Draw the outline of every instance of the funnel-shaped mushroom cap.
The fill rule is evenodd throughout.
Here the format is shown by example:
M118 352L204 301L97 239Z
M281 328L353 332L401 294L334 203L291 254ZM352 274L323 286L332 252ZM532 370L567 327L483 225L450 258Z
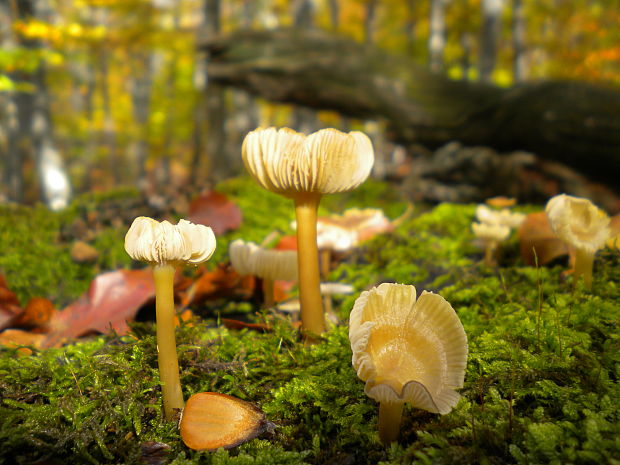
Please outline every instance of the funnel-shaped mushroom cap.
M365 134L358 132L343 133L334 129L324 129L307 136L287 128L278 129L272 127L258 129L249 133L244 140L242 148L242 157L247 170L264 188L277 193L290 196L300 192L310 192L324 194L348 191L358 186L367 178L374 162L374 154L371 142Z
M506 208L499 210L493 210L485 205L479 205L476 210L475 215L478 220L482 223L491 224L497 224L503 226L507 226L510 228L518 228L525 219L525 214L512 212Z
M597 207L588 199L561 194L550 199L545 210L551 227L556 235L568 244L592 254L604 246L611 234L610 225L610 219L606 213Z
M450 304L439 295L424 291L416 301L416 287L407 285L385 283L368 291L363 292L357 300L351 313L349 334L353 355L353 365L360 379L366 382L365 391L368 396L380 402L409 402L415 407L435 413L447 414L461 398L455 389L462 387L467 357L467 340L462 324Z
M510 234L510 228L507 226L495 223L478 223L474 222L472 225L472 229L476 237L484 241L488 241L501 242L507 239Z
M181 219L177 225L173 225L167 221L159 222L147 217L136 217L125 237L125 248L128 254L135 260L147 262L152 265L161 264L199 264L209 259L215 250L216 244L215 236L211 228L201 225L195 225L188 221Z
M229 249L230 260L232 265L239 274L244 275L252 275L271 280L280 280L293 281L298 279L297 252L293 250L284 250L264 249L253 243L237 239L230 244Z

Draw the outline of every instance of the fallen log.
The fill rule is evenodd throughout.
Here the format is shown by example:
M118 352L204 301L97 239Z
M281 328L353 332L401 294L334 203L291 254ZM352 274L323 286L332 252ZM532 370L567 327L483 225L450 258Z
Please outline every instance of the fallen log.
M318 30L297 31L293 30L255 31L240 30L202 43L210 55L208 69L210 79L228 85L239 87L272 101L292 103L320 109L331 109L352 117L384 119L388 125L388 139L407 146L415 143L435 148L455 139L465 145L484 145L503 152L526 150L544 158L560 162L577 170L593 180L604 183L620 192L620 90L616 87L577 82L557 81L532 82L506 88L484 84L451 80L442 75L433 73L406 57L392 55L376 47L362 44Z

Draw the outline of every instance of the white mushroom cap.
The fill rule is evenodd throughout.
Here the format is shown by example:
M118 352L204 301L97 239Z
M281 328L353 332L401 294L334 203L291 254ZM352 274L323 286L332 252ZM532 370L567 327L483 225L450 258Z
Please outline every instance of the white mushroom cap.
M494 210L482 204L477 207L475 214L476 218L482 223L491 224L497 224L503 226L507 226L510 228L518 228L527 216L521 213L512 212L506 208L499 210Z
M574 247L592 254L604 246L611 234L610 223L610 218L605 212L597 207L588 199L561 194L550 199L545 208L551 227L556 235L565 242Z
M319 249L328 249L343 252L353 249L358 244L358 236L356 231L353 231L334 225L318 221L317 226L317 245Z
M230 243L229 250L229 254L232 265L239 274L244 275L253 275L264 279L293 281L298 279L297 252L293 250L286 250L264 249L253 243L238 239Z
M463 386L467 355L467 338L460 320L449 303L439 295L424 291L416 301L416 287L408 285L385 283L368 291L363 292L356 301L350 316L349 336L353 353L352 363L360 379L366 382L365 391L368 396L380 402L409 402L415 407L436 413L446 414L455 406L461 396L454 390Z
M149 217L136 217L125 237L125 248L127 252L133 259L146 262L152 265L176 264L190 264L197 265L209 259L215 251L216 243L215 236L211 228L201 225L196 225L182 219L176 226L166 221L159 222Z
M354 291L354 287L348 284L341 283L335 282L325 282L320 284L320 288L321 294L326 296L337 295L343 295L350 294Z
M474 222L471 226L475 236L483 241L501 242L507 239L510 234L510 227L494 223L478 223Z
M324 194L348 191L355 188L367 178L374 162L374 152L369 138L363 133L354 131L347 134L334 129L324 129L307 136L287 128L278 129L272 127L253 130L245 137L242 148L243 161L250 174L267 190L289 196L302 192L310 192Z

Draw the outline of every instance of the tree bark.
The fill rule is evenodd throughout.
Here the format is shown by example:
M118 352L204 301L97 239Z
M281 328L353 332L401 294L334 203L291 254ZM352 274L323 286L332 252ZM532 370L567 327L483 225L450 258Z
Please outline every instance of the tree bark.
M512 37L513 59L513 78L514 82L519 82L524 80L526 74L525 53L525 18L522 0L513 0L512 7Z
M620 92L617 87L608 87L576 82L538 82L522 84L506 89L487 84L453 81L417 65L407 58L391 55L377 48L334 36L322 31L277 30L273 31L242 31L204 43L211 56L209 74L211 79L220 83L240 87L273 101L294 103L316 108L331 109L356 118L383 118L388 122L388 138L405 145L419 143L434 148L456 139L466 145L487 145L500 151L527 150L541 156L559 161L580 171L584 174L618 188L620 172Z
M501 16L503 5L503 0L482 0L482 17L483 21L481 33L480 46L479 69L479 74L481 82L491 82L493 71L496 63L499 40L501 32Z

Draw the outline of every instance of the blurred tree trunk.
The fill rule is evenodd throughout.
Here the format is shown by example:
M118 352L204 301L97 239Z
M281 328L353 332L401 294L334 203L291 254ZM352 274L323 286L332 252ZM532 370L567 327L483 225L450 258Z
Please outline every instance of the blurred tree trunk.
M293 20L295 28L299 30L310 30L314 25L314 19L315 9L314 0L292 0L291 4ZM315 111L305 106L294 106L292 112L291 125L293 129L301 132L308 133L314 132L318 128L318 123Z
M482 17L483 21L481 33L479 63L479 73L480 81L485 82L491 82L493 71L495 67L501 31L501 17L503 6L503 0L482 0Z
M132 94L133 114L139 133L138 139L135 141L134 148L135 164L137 171L137 180L138 186L142 189L147 188L147 177L146 166L148 155L148 144L147 140L148 128L148 123L150 108L150 99L152 87L152 65L153 57L151 53L146 51L134 57L138 63L139 73L134 77L132 89Z
M366 43L373 43L374 39L374 35L376 27L376 16L379 0L368 0L366 4L366 12L364 20L364 39Z
M46 87L44 63L42 59L33 71L29 72L21 70L14 73L13 78L20 82L30 84L32 90L15 90L12 103L8 106L9 126L9 182L11 199L17 201L34 201L40 199L53 208L63 208L68 202L71 191L69 182L62 159L53 142L51 121L49 113L49 98ZM19 2L11 2L9 10L11 20L27 21L36 17L45 21L51 18L41 17L42 8L36 0L24 0ZM38 41L17 36L14 40L14 44L25 49L34 50L42 47ZM28 163L33 167L30 171L33 177L24 179L24 166Z
M413 56L415 52L416 32L416 27L415 6L416 0L407 0L407 10L408 12L407 21L405 25L405 32L407 39L407 50L409 55Z
M227 114L225 89L218 82L210 82L207 78L206 99L208 131L205 144L208 162L207 172L200 178L203 182L207 179L216 182L225 178L236 172L236 167L238 163L229 153L226 134L226 128ZM221 31L221 0L205 0L204 9L204 32L207 37L214 37ZM207 61L207 70L210 65Z
M428 46L429 48L429 64L431 71L438 72L442 70L444 65L444 61L443 54L444 54L446 30L445 21L445 10L446 0L431 0L430 21L430 29Z
M620 170L620 91L615 87L604 87L575 82L538 82L503 88L485 84L450 80L441 74L434 73L404 57L391 55L382 50L319 31L278 30L274 31L238 31L205 44L211 55L210 78L219 82L244 88L272 101L296 103L317 108L334 110L358 118L382 118L388 123L387 136L393 141L407 145L419 143L434 148L456 139L466 145L486 145L501 151L528 150L540 156L556 160L579 170L584 174L617 187Z
M329 0L328 2L330 21L332 31L336 31L339 29L340 17L340 9L339 0Z
M512 37L513 59L513 78L514 82L518 82L523 81L527 73L525 59L525 15L522 0L512 0Z

